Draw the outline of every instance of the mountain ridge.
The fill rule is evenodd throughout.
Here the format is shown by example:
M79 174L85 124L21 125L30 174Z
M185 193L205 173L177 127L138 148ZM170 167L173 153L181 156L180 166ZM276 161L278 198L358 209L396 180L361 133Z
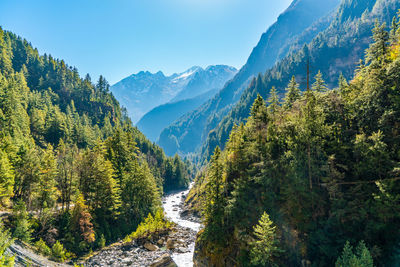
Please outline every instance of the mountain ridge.
M146 71L141 71L125 78L113 85L111 89L114 95L127 110L133 122L137 123L141 117L152 109L160 105L173 101L181 100L185 98L191 98L199 95L211 89L222 87L221 83L225 83L229 79L236 73L236 69L232 67L224 65L215 65L214 67L218 69L219 73L211 73L208 68L214 66L209 66L205 69L198 66L194 66L181 73L177 73L167 76L161 71L153 73ZM209 82L201 81L201 79L209 79ZM190 97L185 92L189 91ZM178 96L182 91L182 97ZM222 81L218 77L220 76Z

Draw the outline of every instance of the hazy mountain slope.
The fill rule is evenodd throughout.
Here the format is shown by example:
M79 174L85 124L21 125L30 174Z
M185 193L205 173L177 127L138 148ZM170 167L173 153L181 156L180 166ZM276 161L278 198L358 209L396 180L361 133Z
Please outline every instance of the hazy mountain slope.
M275 64L278 59L286 55L289 50L288 47L289 42L300 46L313 37L320 31L329 24L319 21L330 14L339 5L339 0L329 0L325 1L315 0L295 0L290 6L267 31L262 36L258 44L253 50L247 62L234 78L226 84L222 90L211 100L204 104L194 111L186 115L165 130L161 133L159 143L169 155L176 152L187 153L195 151L206 138L209 131L216 126L219 121L229 110L230 106L238 101L243 91L247 86L252 77L260 72L264 72ZM307 37L303 35L297 39L306 29L309 34ZM310 29L312 25L314 30Z
M169 125L182 116L186 113L191 111L195 109L215 95L218 91L216 88L193 98L176 101L161 105L153 109L149 112L144 115L137 124L138 129L148 138L153 141L157 140L162 130Z
M364 51L368 46L371 41L372 29L375 19L389 23L400 7L400 1L396 0L361 0L357 1L343 1L331 24L325 31L321 33L304 49L296 53L291 54L276 65L263 76L260 81L256 81L251 84L249 88L245 90L240 100L235 106L210 133L202 149L203 160L208 159L212 152L216 146L224 147L225 143L234 124L238 124L248 117L251 106L258 93L266 99L272 86L276 86L278 91L282 95L286 86L292 75L295 75L297 80L300 84L302 89L305 89L306 73L306 54L310 54L311 68L311 77L313 77L320 69L327 83L330 88L337 86L340 72L347 78L352 78L353 71L359 61L364 56Z
M153 74L147 71L143 71L132 75L122 80L111 87L112 92L122 105L127 108L129 115L135 124L142 116L153 108L171 101L175 101L194 97L212 89L221 88L227 80L231 79L236 72L235 68L223 65L217 65L215 66L210 66L205 69L196 66L189 69L182 73L166 76L160 71Z

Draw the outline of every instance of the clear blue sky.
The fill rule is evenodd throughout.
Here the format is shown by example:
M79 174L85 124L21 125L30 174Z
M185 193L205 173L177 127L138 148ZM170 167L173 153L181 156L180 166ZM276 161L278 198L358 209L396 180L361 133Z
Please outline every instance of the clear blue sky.
M64 59L69 65L77 67L82 76L89 72L94 80L102 73L112 84L133 73L143 70L154 72L160 70L167 74L183 71L194 65L205 66L213 64L227 64L240 68L244 63L263 32L274 22L279 14L290 5L291 0L118 0L0 0L0 25L6 30L10 30L31 42L42 54L46 52L58 58Z

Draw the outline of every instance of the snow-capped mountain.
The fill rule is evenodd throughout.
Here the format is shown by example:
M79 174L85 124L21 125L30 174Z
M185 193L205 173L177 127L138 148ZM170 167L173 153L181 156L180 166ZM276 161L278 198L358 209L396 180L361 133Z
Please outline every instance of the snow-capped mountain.
M238 72L235 68L223 65L217 65L215 66L210 66L205 69L195 66L179 74L174 74L170 76L166 76L160 71L156 73L151 73L147 71L143 71L132 75L122 80L111 87L112 92L122 105L127 108L128 113L135 124L144 114L156 107L171 101L173 102L198 96L208 91L222 88L225 82L232 78Z

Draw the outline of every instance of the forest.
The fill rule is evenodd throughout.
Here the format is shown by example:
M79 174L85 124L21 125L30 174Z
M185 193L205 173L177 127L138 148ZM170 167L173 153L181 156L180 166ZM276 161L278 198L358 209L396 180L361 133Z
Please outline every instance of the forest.
M245 123L234 126L224 150L217 146L206 169L196 179L196 186L190 200L200 202L205 228L199 233L196 243L197 257L204 259L212 266L395 266L399 263L400 235L399 229L400 145L400 41L399 18L394 18L391 27L376 22L373 31L373 42L366 51L364 60L360 61L352 80L348 81L341 75L337 88L329 91L320 72L316 75L313 84L302 91L294 76L288 83L284 97L280 98L275 88L270 88L269 98L265 100L258 94L251 108L250 116Z
M149 214L155 214L161 207L161 197L164 193L174 189L187 188L190 177L195 173L192 164L177 157L167 157L159 147L151 142L135 128L110 91L108 82L101 76L95 84L87 74L85 78L80 77L77 69L67 66L65 62L46 54L42 55L26 40L0 28L0 206L6 215L3 224L8 231L2 231L0 251L3 256L0 260L1 267L11 263L12 259L4 254L11 238L18 239L36 246L40 252L58 261L81 256L131 234Z

